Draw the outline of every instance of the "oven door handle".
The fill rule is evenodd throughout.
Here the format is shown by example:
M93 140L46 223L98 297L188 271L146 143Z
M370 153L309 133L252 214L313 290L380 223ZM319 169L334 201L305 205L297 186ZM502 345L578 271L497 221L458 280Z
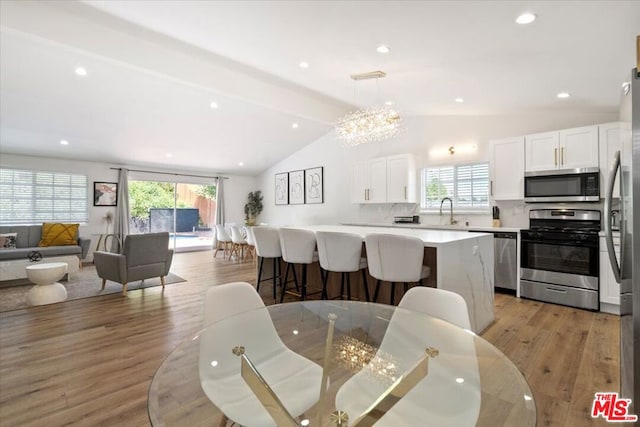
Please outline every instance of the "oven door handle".
M610 263L617 283L621 283L621 276L620 267L615 253L612 230L612 220L611 211L615 179L617 174L620 170L620 151L616 151L614 155L614 161L612 167L609 172L607 192L604 202L604 228L606 245Z

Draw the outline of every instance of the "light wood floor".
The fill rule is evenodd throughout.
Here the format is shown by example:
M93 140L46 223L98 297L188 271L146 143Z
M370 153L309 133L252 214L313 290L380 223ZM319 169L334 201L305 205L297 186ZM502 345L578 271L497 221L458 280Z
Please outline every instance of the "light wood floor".
M185 278L186 282L166 286L164 293L160 287L132 291L124 298L119 294L90 298L0 314L0 426L148 426L147 407L147 391L155 370L174 347L201 327L203 294L210 285L234 281L255 281L254 268L250 262L242 264L220 259L213 260L211 251L175 255L172 271ZM588 416L595 391L619 391L619 319L615 316L519 299L508 295L496 294L496 322L481 335L505 353L521 370L531 386L538 409L538 426L578 426L605 425L603 421L595 422ZM271 303L270 288L264 284L265 302Z

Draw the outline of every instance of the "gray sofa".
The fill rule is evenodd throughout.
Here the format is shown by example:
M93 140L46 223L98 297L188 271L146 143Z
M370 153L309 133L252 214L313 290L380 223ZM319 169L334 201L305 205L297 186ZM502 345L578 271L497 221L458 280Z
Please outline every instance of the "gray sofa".
M44 261L48 257L71 255L76 255L80 260L85 258L89 250L90 243L90 239L78 237L78 245L73 245L59 246L39 247L38 245L41 239L42 225L28 225L24 226L0 226L0 233L17 233L16 240L16 248L6 249L0 250L0 261L4 261L20 259L26 259L31 251L37 251L41 253Z

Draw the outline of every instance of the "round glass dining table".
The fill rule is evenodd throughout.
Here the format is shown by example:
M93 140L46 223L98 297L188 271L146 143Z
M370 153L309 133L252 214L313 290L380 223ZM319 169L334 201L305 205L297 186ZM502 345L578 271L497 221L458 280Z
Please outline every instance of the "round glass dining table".
M257 405L270 398L271 408L296 423L275 422L270 417L267 424L256 421L256 425L347 426L536 426L536 409L532 393L524 377L511 361L492 344L470 331L428 315L388 305L350 301L304 301L269 306L228 317L207 326L194 336L187 339L168 355L153 377L148 394L148 412L152 426L231 426L237 413L259 418L257 412L270 410L241 403L253 401ZM291 389L312 378L314 386L292 394ZM280 394L279 407L272 399ZM312 370L295 365L301 361ZM255 383L252 389L247 380L250 376ZM287 381L289 385L284 388L279 383ZM235 395L240 392L245 393L241 399ZM269 385L269 378L278 378Z

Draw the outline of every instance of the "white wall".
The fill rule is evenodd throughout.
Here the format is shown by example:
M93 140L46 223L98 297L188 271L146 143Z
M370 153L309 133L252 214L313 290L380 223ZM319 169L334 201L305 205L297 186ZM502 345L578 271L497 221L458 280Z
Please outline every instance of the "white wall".
M92 189L94 181L117 182L117 171L109 168L114 167L119 167L123 165L117 165L95 162L55 159L51 158L1 154L0 159L0 167L13 168L21 168L34 170L77 173L87 175L89 187L89 220L87 224L80 224L79 235L92 239L91 251L93 251L98 234L105 232L106 225L104 218L107 212L115 213L115 208L109 207L93 207L93 200ZM225 214L227 222L244 223L244 206L249 192L255 190L256 182L255 177L224 175L229 177L225 182ZM174 177L162 174L142 173L130 172L130 179L145 179L163 181L171 181ZM177 180L183 182L205 184L210 183L207 179L203 178L184 177L178 176ZM192 171L185 171L171 170L170 173L199 174ZM126 165L127 168L138 169L132 165Z
M257 187L263 191L265 208L258 221L280 225L334 223L369 221L390 223L394 215L418 214L419 206L414 204L387 204L365 205L352 204L350 200L351 176L351 165L358 160L403 153L415 154L418 167L434 165L488 161L490 157L490 140L534 133L615 121L619 118L617 113L592 115L554 112L546 114L503 116L428 116L408 117L404 119L404 132L397 138L390 141L365 144L355 147L344 147L337 141L333 132L328 134L283 160L257 177ZM308 168L324 166L324 189L325 203L321 205L290 205L276 206L274 202L274 174ZM528 223L527 207L523 203L512 202L502 204L503 226L525 227ZM491 225L490 215L481 215L456 215L456 219L463 222L467 221L472 225ZM452 156L442 153L448 146L477 145L477 151ZM421 215L421 222L429 224L443 223L448 219L432 215Z

